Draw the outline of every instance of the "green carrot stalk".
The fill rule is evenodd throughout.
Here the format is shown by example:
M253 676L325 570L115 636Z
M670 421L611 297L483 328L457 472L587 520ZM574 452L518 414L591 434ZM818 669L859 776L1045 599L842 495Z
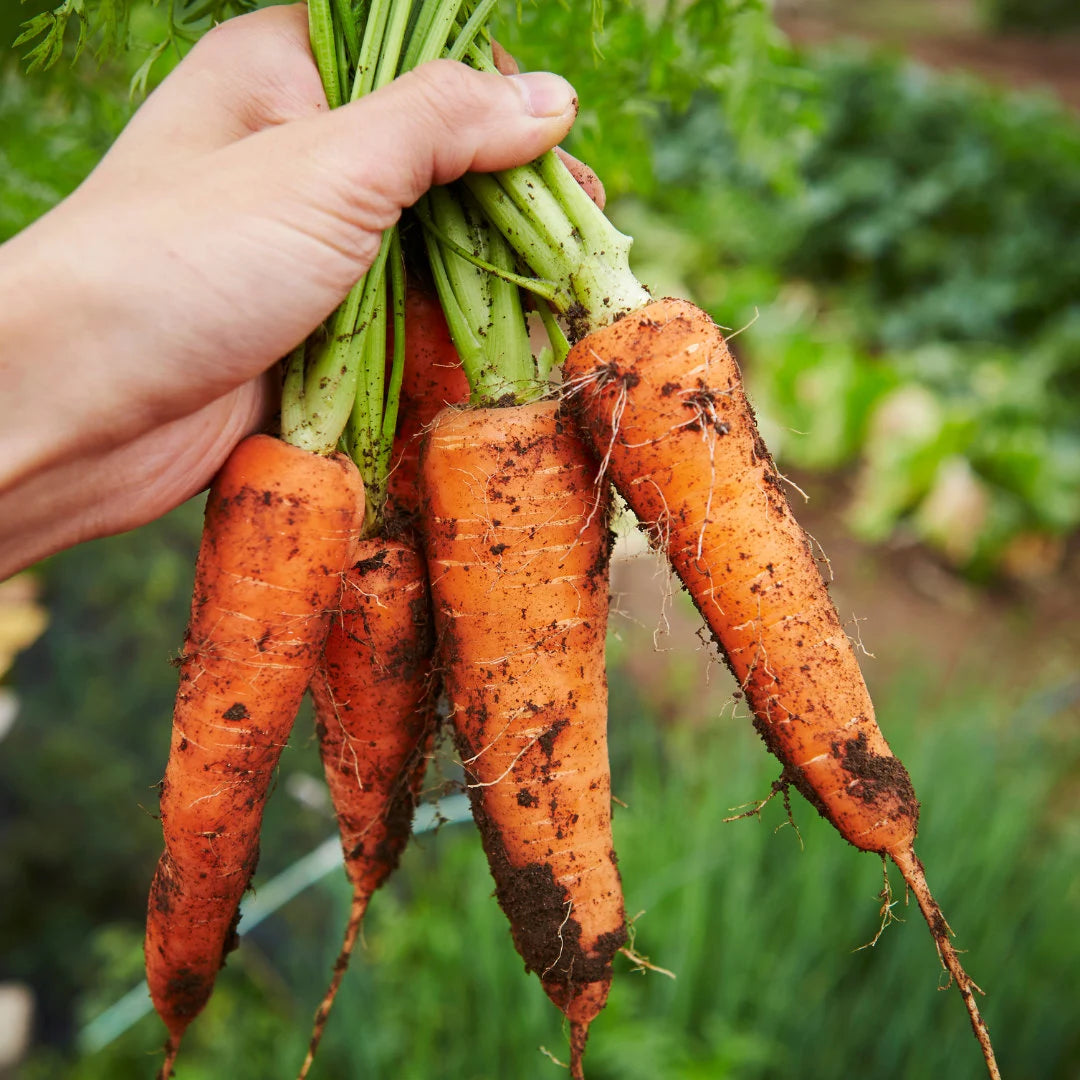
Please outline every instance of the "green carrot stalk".
M333 108L340 106L342 101L334 16L331 7L330 0L310 0L308 7L309 34L312 50L329 106Z
M650 302L651 297L629 268L632 239L618 230L586 194L554 151L548 151L533 163L494 174L469 174L462 182L478 202L487 218L498 228L524 263L539 277L555 284L558 290L554 303L557 310L568 318L573 341ZM464 58L479 70L496 71L491 58L475 40L464 49Z
M455 198L447 188L433 188L418 211L433 222L436 229L425 229L424 237L435 284L471 390L472 405L523 403L541 396L546 388L533 358L518 286L498 275L512 272L515 261L513 251L498 232L489 226L465 192ZM471 252L475 258L465 258L461 252ZM450 240L448 244L439 239L440 234Z
M386 406L383 417L382 438L386 465L388 465L396 429L405 364L406 308L406 281L399 234L396 230L393 236L389 264L393 321L393 350L390 378L386 396Z
M364 32L360 56L352 85L351 100L355 100L374 89L376 77L381 57L381 47L393 0L372 0L369 10Z
M571 336L575 340L650 302L651 297L629 268L630 238L618 231L579 186L557 155L551 150L532 164L489 176L470 174L462 181L490 219L533 272L557 285L556 308L569 319Z
M347 68L354 68L358 62L360 50L360 28L363 20L358 21L351 0L333 0L333 9L335 21L340 30L339 36L345 51Z
M471 13L458 33L451 47L445 54L450 59L461 61L470 49L477 47L476 40L481 31L486 31L486 24L499 0L481 0Z
M356 463L365 482L365 520L363 534L369 537L378 533L385 501L387 481L404 367L404 303L405 285L398 230L394 228L387 233L380 256L384 260L376 281L367 291L371 299L371 309L355 347L359 351L358 378L349 418L342 439L345 448ZM389 381L386 376L387 309L394 319L394 351ZM375 282L375 275L369 275L368 282Z
M401 70L409 70L422 64L442 56L462 5L462 0L426 0L408 49L405 54Z

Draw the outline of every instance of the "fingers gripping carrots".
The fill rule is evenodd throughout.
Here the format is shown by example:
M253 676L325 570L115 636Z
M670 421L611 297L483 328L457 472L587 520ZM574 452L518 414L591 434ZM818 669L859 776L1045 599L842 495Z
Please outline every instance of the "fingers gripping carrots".
M856 659L816 565L810 543L790 512L780 477L759 436L734 361L721 334L708 315L685 301L664 299L587 336L573 348L563 369L572 403L618 490L672 561L752 707L756 729L784 766L783 781L793 784L855 847L891 856L914 893L934 937L941 958L960 990L992 1077L999 1076L987 1030L974 999L976 987L961 965L948 927L929 890L914 847L919 807L908 773L891 752L881 732Z
M262 809L272 775L322 647L330 609L338 600L341 573L352 559L363 502L362 486L353 463L338 455L322 457L258 434L238 445L214 481L207 504L204 534L197 564L193 604L181 662L170 755L160 796L165 848L151 886L145 947L149 990L170 1034L162 1076L168 1076L183 1032L208 999L217 973L234 944L238 905L256 865Z
M353 900L343 944L328 990L317 1012L312 1039L299 1077L307 1076L357 937L370 898L396 867L410 835L412 818L436 724L434 687L431 668L433 637L426 569L421 553L409 543L375 539L361 543L358 560L344 576L340 612L335 615L312 687L320 752L339 826L348 876L353 888Z
M607 756L605 651L610 537L596 482L596 467L555 403L549 401L516 407L443 412L436 420L422 453L421 473L433 602L457 743L501 906L509 917L516 946L529 969L538 973L549 996L571 1021L572 1076L578 1077L589 1024L605 1003L611 979L611 959L625 941L625 915L611 837L610 779Z

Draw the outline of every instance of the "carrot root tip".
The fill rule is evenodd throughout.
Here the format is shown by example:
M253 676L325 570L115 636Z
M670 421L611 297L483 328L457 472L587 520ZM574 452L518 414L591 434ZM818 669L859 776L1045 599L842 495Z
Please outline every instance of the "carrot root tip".
M297 1080L306 1080L312 1066L334 1003L359 935L370 896L364 892L358 891L354 894L341 949L334 965L331 982L315 1014L312 1033L305 1058L297 1075Z
M174 1074L174 1068L175 1062L180 1046L180 1036L170 1035L163 1047L164 1051L165 1057L157 1076L157 1080L171 1080Z
M955 983L966 1006L973 1031L981 1049L991 1080L1002 1080L996 1060L987 1026L978 1009L974 991L983 993L966 972L960 960L960 956L951 939L953 934L929 888L923 866L910 845L907 849L888 853L899 869L908 887L914 895L933 936L939 957L949 976L949 982L944 989Z
M584 1080L583 1061L584 1052L589 1032L589 1023L575 1022L571 1024L570 1043L571 1056L570 1063L570 1069L572 1080Z

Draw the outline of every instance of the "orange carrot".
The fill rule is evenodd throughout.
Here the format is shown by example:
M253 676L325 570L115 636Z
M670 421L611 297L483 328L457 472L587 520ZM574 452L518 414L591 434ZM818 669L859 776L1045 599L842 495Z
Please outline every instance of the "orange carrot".
M153 1002L170 1032L161 1076L169 1077L183 1031L205 1004L228 951L235 947L239 903L255 868L262 811L273 771L317 662L328 629L328 609L338 601L342 572L351 563L363 506L362 485L354 465L342 456L323 457L260 434L239 443L215 479L207 501L205 527L197 564L193 604L182 656L169 760L160 794L165 847L151 886L145 947L148 980Z
M426 567L421 553L410 543L375 539L361 542L355 565L345 574L340 611L333 619L322 659L311 685L321 757L339 825L348 877L353 887L351 912L332 981L318 1010L311 1042L299 1075L300 1080L308 1074L334 1000L350 958L370 898L396 867L410 834L413 814L436 724L431 664L433 640Z
M444 406L468 401L469 386L437 297L419 289L410 288L406 295L406 311L405 360L397 427L388 482L388 494L397 513L416 514L418 499L417 487L421 436Z
M515 407L442 412L437 418L421 452L422 505L439 649L451 702L456 742L466 770L468 789L501 904L527 969L537 972L549 997L571 1021L572 1076L579 1077L588 1027L608 998L612 958L625 941L625 916L611 834L610 778L607 752L605 648L610 540L604 505L597 507L596 465L555 403L546 401Z
M797 523L784 496L782 480L758 434L735 363L718 328L706 314L683 300L658 301L580 340L563 367L571 402L615 485L681 577L753 710L757 732L783 765L782 783L794 785L855 847L891 856L912 890L929 925L942 960L961 992L992 1077L999 1076L986 1028L974 1000L977 988L961 966L947 925L928 888L914 849L919 807L907 770L892 754L879 728L855 655L816 565L810 541Z

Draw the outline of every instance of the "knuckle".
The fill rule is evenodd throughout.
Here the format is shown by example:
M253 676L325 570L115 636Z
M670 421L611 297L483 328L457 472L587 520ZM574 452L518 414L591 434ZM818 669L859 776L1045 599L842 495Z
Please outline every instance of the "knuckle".
M307 44L306 22L298 22L298 9L294 6L268 8L217 24L199 41L185 63L208 73L218 88L219 103L236 115L246 129L252 131L309 115L326 108L320 79Z
M224 63L234 69L238 63L246 70L258 70L259 66L285 60L295 62L295 56L303 57L306 47L306 20L299 22L303 9L302 5L269 7L220 22L203 35L192 50L190 57L205 63Z
M456 130L473 120L477 114L487 108L492 98L487 77L456 61L440 59L428 63L410 73L424 106L435 123Z
M216 24L199 39L190 55L191 60L212 61L221 55L227 55L235 46L237 37L246 34L247 30L243 23L243 18L222 21Z

